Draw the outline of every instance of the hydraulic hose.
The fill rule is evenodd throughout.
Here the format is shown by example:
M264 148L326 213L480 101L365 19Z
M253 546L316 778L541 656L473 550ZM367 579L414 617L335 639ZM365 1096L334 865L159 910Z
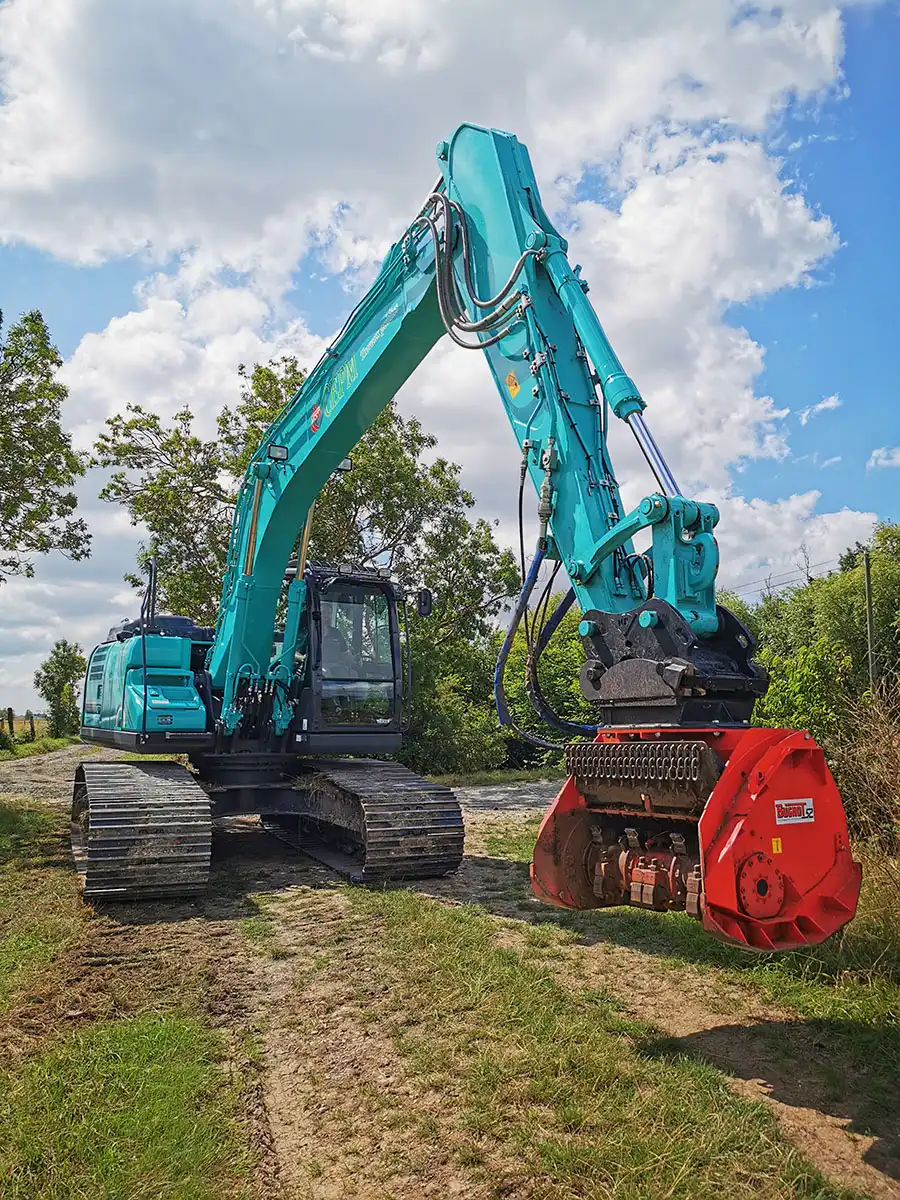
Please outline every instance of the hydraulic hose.
M541 654L549 643L562 620L575 601L575 591L570 589L542 628L536 645L528 657L526 671L526 691L533 709L545 723L561 732L577 735L596 735L602 727L586 725L566 720L560 717L551 709L542 692L538 676L538 663Z
M461 333L490 333L517 307L521 297L520 291L509 294L527 258L539 252L529 249L521 255L507 281L497 294L489 300L483 300L475 295L471 273L467 227L463 210L442 192L434 192L411 228L423 223L428 226L434 244L438 303L443 324L454 342L466 349L484 349L497 343L511 331L511 326L507 326L491 337L471 343L460 337ZM464 273L467 291L473 304L482 308L490 307L494 310L479 320L469 322L462 307L453 272L451 247L454 227L454 213L458 215ZM428 204L441 207L444 225L444 247L441 253L440 235L435 215L427 211Z
M557 751L563 749L563 745L539 737L519 728L512 719L505 695L504 682L505 668L519 624L535 586L540 569L545 557L546 551L539 543L524 582L496 663L494 677L494 692L498 718L501 725L509 726L524 740L542 748Z

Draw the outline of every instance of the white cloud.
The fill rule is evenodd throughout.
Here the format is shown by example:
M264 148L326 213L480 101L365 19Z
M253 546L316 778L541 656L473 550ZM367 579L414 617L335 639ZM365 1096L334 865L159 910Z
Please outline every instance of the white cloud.
M516 132L529 146L545 199L565 228L610 338L649 401L648 417L683 486L722 505L723 578L732 582L754 578L764 557L789 561L800 541L838 550L869 531L873 514L816 513L816 492L767 504L739 495L749 462L787 455L786 408L756 390L765 350L726 318L728 306L805 282L838 245L837 233L766 150L760 136L791 99L810 100L841 91L841 6L828 0L788 0L741 10L726 0L677 0L665 5L622 5L609 0L453 0L160 0L144 17L111 0L17 0L0 6L0 240L28 243L64 259L87 263L140 254L148 269L133 308L84 338L64 370L77 440L86 446L106 416L134 400L167 414L187 402L203 425L237 390L236 365L289 351L310 362L322 346L286 302L291 275L305 254L304 272L340 272L349 289L369 276L436 176L432 147L466 116ZM402 391L400 404L440 436L440 452L461 462L482 514L501 518L500 533L512 537L518 452L481 358L441 345ZM106 527L89 564L46 564L35 583L6 584L0 616L27 601L31 631L0 685L23 697L38 653L33 637L67 629L88 644L122 613L121 575L133 554L134 532ZM648 487L647 471L626 429L616 428L612 443L627 502L636 501ZM601 178L615 193L614 208L585 198L584 179ZM93 526L106 520L93 500L87 510Z
M832 513L818 513L816 509L821 493L810 491L773 502L735 497L722 503L722 519L716 533L722 556L722 581L724 586L741 588L747 598L761 590L766 578L781 579L791 573L794 582L802 581L797 565L804 546L815 574L820 574L835 566L840 553L849 546L869 538L877 521L876 513L855 511L845 507Z
M799 418L801 425L805 426L812 418L824 412L838 409L843 405L836 393L826 397L814 405L806 407L798 413Z
M841 455L830 457L823 461L821 465L822 469L825 469L839 464L843 460Z
M900 468L900 446L890 448L886 447L882 447L874 449L867 463L867 469L890 468Z

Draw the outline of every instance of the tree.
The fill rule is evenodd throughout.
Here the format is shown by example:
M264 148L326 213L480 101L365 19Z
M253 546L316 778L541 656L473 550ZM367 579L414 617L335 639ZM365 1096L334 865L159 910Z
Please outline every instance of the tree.
M238 370L244 384L239 402L234 408L224 407L217 417L218 437L203 439L194 432L192 411L185 406L168 422L139 405L128 405L125 413L112 416L95 444L93 465L117 468L99 495L102 499L126 506L133 525L144 524L150 537L140 550L139 561L144 564L155 555L159 571L159 601L163 607L207 625L214 623L225 567L234 503L245 469L264 431L305 378L295 359L286 357L248 372L243 365ZM140 575L132 572L125 577L135 588L144 586Z
M801 587L765 596L752 613L761 645L783 658L793 657L822 639L829 645L839 646L851 659L847 685L858 695L868 686L865 584L861 550L868 549L871 565L875 646L877 666L881 675L890 675L900 670L900 525L883 524L876 529L869 546L846 551L842 556L843 568L825 577L815 578Z
M425 462L438 443L415 419L403 419L391 402L353 450L353 470L330 479L317 498L310 550L312 560L386 567L404 587L430 586L435 595L434 612L424 621L410 613L412 659L416 684L406 762L430 769L439 756L443 769L460 769L457 764L495 765L505 746L491 711L491 669L485 653L495 617L520 585L514 557L498 548L490 523L468 516L475 499L460 483L460 467L442 458ZM214 624L225 566L233 507L240 479L265 430L304 379L293 358L240 370L244 385L239 402L218 414L216 438L203 439L194 432L192 414L185 408L169 422L138 406L111 418L95 446L96 463L116 469L101 497L126 505L134 524L143 523L150 533L140 557L158 557L160 604L205 624Z
M834 744L839 733L849 697L847 684L852 665L849 655L839 646L820 637L808 646L801 646L793 656L783 657L764 647L759 656L760 663L769 672L769 686L765 695L756 703L753 720L756 725L800 729L810 732L819 743L827 747Z
M56 642L50 654L34 675L34 686L48 706L48 732L51 737L63 737L78 732L80 725L80 712L78 704L78 684L86 671L86 663L80 646L64 639Z
M55 550L76 561L88 557L90 538L85 522L75 516L77 497L70 489L85 470L84 460L73 450L70 437L61 427L61 407L67 396L67 388L55 378L62 361L38 310L23 315L2 340L2 313L0 317L0 538L0 582L13 575L33 576L33 556Z

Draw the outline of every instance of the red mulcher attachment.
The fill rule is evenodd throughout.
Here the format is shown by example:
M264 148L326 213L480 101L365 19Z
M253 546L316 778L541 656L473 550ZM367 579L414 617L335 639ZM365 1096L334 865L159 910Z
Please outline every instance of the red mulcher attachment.
M714 729L612 729L602 732L594 743L569 745L566 752L570 777L542 822L531 867L532 890L539 899L561 907L581 909L627 904L658 910L684 910L700 920L706 930L723 941L761 951L786 950L822 942L854 917L860 888L862 868L852 860L842 801L821 749L809 734L789 730L745 727Z

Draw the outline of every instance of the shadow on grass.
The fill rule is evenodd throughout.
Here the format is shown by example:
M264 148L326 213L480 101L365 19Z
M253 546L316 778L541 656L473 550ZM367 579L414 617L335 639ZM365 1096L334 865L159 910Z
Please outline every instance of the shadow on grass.
M769 1099L800 1109L811 1109L841 1119L847 1131L875 1139L862 1157L869 1165L890 1178L900 1180L900 1128L896 1119L900 1094L890 1078L885 1088L846 1070L830 1051L836 1045L866 1043L872 1062L879 1058L900 1062L900 1027L874 1029L853 1021L829 1020L784 1021L761 1020L749 1025L726 1024L681 1037L649 1039L638 1043L638 1051L647 1056L675 1060L685 1055L706 1061L738 1079L759 1082Z
M213 830L210 881L206 892L202 896L151 900L93 902L95 910L123 925L138 927L157 923L170 924L196 919L221 920L252 918L259 913L259 905L254 898L282 891L293 886L333 888L341 882L337 873L293 849L251 820L225 821Z

